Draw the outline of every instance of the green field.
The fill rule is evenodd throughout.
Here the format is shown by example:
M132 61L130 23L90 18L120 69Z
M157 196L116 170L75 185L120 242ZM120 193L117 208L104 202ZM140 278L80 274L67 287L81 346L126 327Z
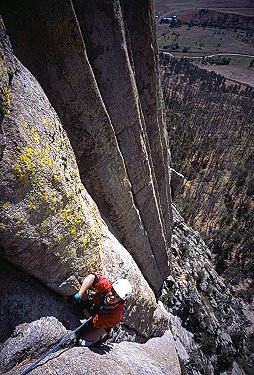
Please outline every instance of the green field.
M159 49L168 52L172 52L197 53L198 55L202 55L220 53L234 53L254 55L254 33L250 31L227 29L223 29L211 27L204 27L194 26L190 27L186 25L176 28L171 28L167 25L163 24L157 26L157 33Z
M254 5L253 0L229 0L231 1L223 0L225 1L219 0L194 0L190 1L172 0L154 0L155 10L159 13L163 14L167 12L173 12L171 11L199 8L207 8L223 12L240 14L249 16L254 15Z
M228 84L232 83L229 81L234 81L254 87L254 66L250 67L251 62L253 59L247 57L237 56L231 56L231 61L229 65L209 65L211 64L204 65L197 63L200 68L215 72L222 75L229 80Z
M158 46L160 51L171 54L177 58L184 56L189 58L194 57L200 57L200 59L196 58L192 60L197 63L199 67L224 75L227 79L243 83L254 87L254 67L252 66L254 57L254 31L223 29L212 27L202 27L196 26L190 27L186 25L176 28L170 28L168 24L157 25ZM244 56L227 56L231 59L229 65L201 65L202 56L217 54L234 54L249 55L252 57Z

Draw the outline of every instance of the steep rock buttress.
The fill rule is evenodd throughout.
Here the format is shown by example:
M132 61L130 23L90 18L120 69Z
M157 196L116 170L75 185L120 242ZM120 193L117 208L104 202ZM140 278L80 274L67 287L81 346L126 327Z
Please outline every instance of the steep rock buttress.
M38 2L21 1L13 6L8 2L3 2L2 13L17 56L35 75L58 114L67 133L75 154L83 183L105 217L113 227L120 241L132 255L151 287L157 294L169 272L167 255L170 247L171 228L172 224L169 160L159 87L156 47L153 32L152 1L144 2L138 6L135 2L105 1L65 1L55 0L49 4L46 0ZM139 29L136 30L133 23L139 13Z
M128 305L126 318L129 326L145 337L151 336L156 331L161 334L167 326L167 318L157 306L155 297L134 260L128 252L110 232L95 203L81 182L74 154L66 133L56 113L39 84L29 71L19 62L13 54L3 23L1 23L0 33L1 67L1 96L2 129L5 145L0 166L0 193L1 197L0 212L0 256L30 274L52 290L63 295L73 294L78 288L83 277L90 272L103 273L112 280L128 276L132 281L134 288L133 298ZM135 311L139 311L139 319L135 318ZM7 314L3 319L9 319Z

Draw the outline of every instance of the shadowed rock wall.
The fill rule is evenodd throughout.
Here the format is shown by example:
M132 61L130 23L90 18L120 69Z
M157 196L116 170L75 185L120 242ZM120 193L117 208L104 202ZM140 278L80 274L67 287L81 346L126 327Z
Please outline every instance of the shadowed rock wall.
M152 5L150 1L140 3L113 1L65 1L55 0L50 2L21 1L17 4L4 1L1 7L5 23L13 44L15 53L37 78L57 112L67 133L76 157L82 182L116 232L119 239L132 255L152 288L157 293L169 272L167 256L170 245L172 219L170 190L169 161L159 88L155 38L153 34L153 18Z
M170 245L172 226L172 215L170 189L169 187L170 181L170 170L169 166L170 162L168 139L166 132L163 106L162 93L160 87L158 59L158 53L155 28L153 3L145 0L138 1L132 0L123 1L124 16L128 26L127 30L129 35L135 74L142 112L144 116L145 135L155 187L156 194L159 204L166 239Z
M57 115L39 84L31 74L14 56L2 22L0 26L0 49L1 53L0 68L0 91L2 142L2 157L0 165L0 194L1 198L0 211L0 256L36 278L46 286L62 295L71 294L77 291L84 276L90 272L101 272L113 280L120 277L129 277L135 290L127 306L128 314L125 321L129 326L144 337L148 337L155 333L162 334L167 327L168 320L164 313L157 306L155 297L130 254L111 233L103 220L95 203L82 184L73 151L66 133Z

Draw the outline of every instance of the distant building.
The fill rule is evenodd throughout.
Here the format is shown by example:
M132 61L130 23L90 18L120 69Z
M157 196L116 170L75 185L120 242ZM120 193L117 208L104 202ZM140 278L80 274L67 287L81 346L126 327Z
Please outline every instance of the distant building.
M164 17L160 19L160 23L163 24L161 23L169 24L172 20L173 19L168 17Z
M171 24L169 25L173 26L177 24L177 16L175 15L171 17L162 17L160 20L160 24Z

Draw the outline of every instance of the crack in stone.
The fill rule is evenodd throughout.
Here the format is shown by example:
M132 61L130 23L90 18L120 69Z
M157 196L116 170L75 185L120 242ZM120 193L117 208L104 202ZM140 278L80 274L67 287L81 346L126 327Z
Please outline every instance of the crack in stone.
M6 114L3 107L2 111L1 109L0 118L0 162L1 162L4 156L4 151L6 147L6 139L4 134L3 125L4 118ZM8 89L10 89L13 78L14 75L12 73L8 73Z
M6 142L3 130L2 124L4 117L5 116L1 116L0 121L0 161L2 161L4 155L4 151L6 147Z

